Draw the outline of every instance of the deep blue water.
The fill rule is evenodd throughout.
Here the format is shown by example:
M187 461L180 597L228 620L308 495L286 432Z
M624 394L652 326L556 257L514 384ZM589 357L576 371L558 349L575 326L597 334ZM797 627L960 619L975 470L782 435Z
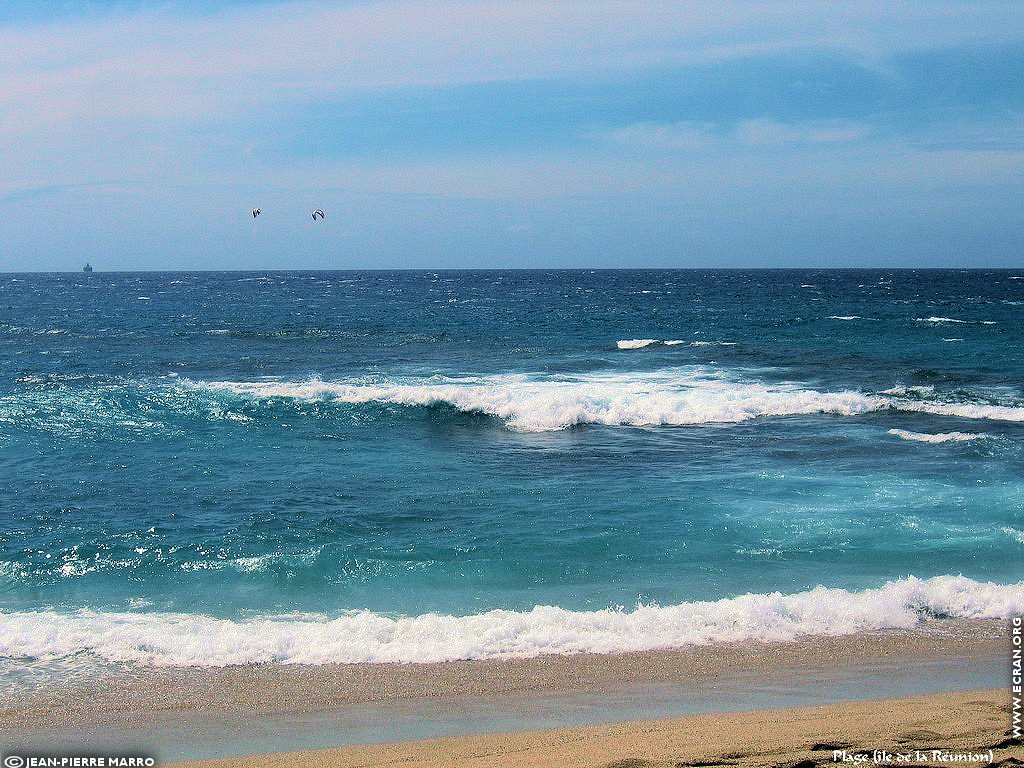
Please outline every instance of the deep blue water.
M958 575L1012 585L1024 572L1024 271L665 271L573 271L28 274L0 276L0 619L40 611L103 617L113 613L198 615L235 620L300 613L330 618L358 608L393 617L555 606L577 611L713 600L751 593L799 593L821 584L853 591L879 587L894 578Z

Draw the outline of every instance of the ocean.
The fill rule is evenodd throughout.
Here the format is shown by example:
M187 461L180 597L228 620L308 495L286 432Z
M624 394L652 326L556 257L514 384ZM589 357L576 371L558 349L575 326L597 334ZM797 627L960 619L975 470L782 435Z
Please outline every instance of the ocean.
M917 626L935 617L1004 618L1024 610L1024 271L970 270L556 270L544 271L0 274L0 657L13 664L46 661L216 666L247 663L420 662L638 650L746 639L778 640Z

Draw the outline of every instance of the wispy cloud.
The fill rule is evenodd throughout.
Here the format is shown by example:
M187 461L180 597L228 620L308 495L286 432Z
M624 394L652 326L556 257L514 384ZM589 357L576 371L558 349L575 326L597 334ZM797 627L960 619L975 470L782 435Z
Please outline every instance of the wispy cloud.
M705 63L758 54L816 50L839 51L866 61L921 47L1024 39L1011 4L971 5L940 1L910 8L881 2L838 4L793 1L773 3L586 0L521 0L505 3L464 0L406 0L340 6L321 2L282 3L235 9L197 18L165 12L0 29L0 124L8 135L74 124L112 120L145 121L210 119L276 104L306 102L357 90L445 85L558 77L643 67Z
M869 135L873 131L868 124L851 121L812 121L795 124L788 124L766 118L759 118L742 122L736 129L736 137L744 143L752 145L773 145L795 143L843 143L855 141Z
M739 146L767 146L793 144L837 144L853 142L870 136L873 132L872 126L864 122L841 120L821 120L786 123L762 117L738 122L735 126L718 126L712 123L677 122L671 123L646 122L589 132L589 137L602 141L612 142L627 148L676 151L704 151L714 147L722 149Z
M715 126L711 123L682 122L664 123L642 122L604 130L589 132L591 138L609 141L628 147L661 150L698 150L706 148L722 140L715 132Z

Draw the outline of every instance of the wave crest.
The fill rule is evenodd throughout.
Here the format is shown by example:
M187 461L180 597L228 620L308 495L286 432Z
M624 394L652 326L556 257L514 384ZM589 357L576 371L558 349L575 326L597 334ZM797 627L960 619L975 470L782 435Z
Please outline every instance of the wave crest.
M907 391L895 389L876 395L848 390L829 392L806 388L794 383L769 383L738 378L720 371L696 367L643 373L594 374L556 379L519 375L476 377L382 384L312 381L300 382L211 382L198 385L257 399L294 398L304 400L332 400L348 404L382 403L406 406L449 405L461 411L483 413L502 419L511 429L528 432L552 431L585 424L616 426L677 426L713 423L736 423L761 417L824 414L851 416L877 411L889 410L973 419L1024 421L1024 407L968 402L947 402L937 399L922 399Z
M953 432L932 434L928 433L920 433L899 429L890 429L887 433L905 440L930 443L961 442L978 440L986 438L990 436L982 433L967 433L955 431Z
M49 611L0 614L0 657L53 659L88 653L113 662L133 662L166 666L223 666L253 663L316 664L338 663L435 662L463 659L522 658L583 653L616 653L744 640L787 641L810 635L847 635L858 631L913 627L928 616L971 618L1003 618L1024 612L1024 583L1005 585L975 581L961 576L942 576L924 580L911 577L859 592L821 587L795 594L752 594L711 602L694 602L668 606L642 605L632 610L572 611L552 606L538 606L527 612L496 610L469 616L429 614L395 619L362 610L334 618L315 616L261 618L236 621L196 615L164 613L103 613L84 610L69 614Z
M658 340L654 339L627 339L617 341L617 349L637 349L646 347L658 343Z
M686 425L744 421L759 417L827 413L854 415L877 409L876 399L856 392L820 392L789 384L774 385L739 380L700 370L677 371L642 374L591 374L575 378L541 380L523 375L440 380L427 383L363 384L312 380L305 382L212 382L201 385L259 399L291 398L359 404L375 402L407 406L430 406L446 404L466 412L479 412L502 419L511 429L527 432L553 431L584 424L629 426Z
M482 414L499 419L510 429L525 432L555 431L581 425L652 427L741 422L758 418L826 414L852 416L881 411L920 413L966 419L1024 422L1024 408L1014 394L937 393L931 388L897 387L874 394L850 390L823 391L793 382L769 382L742 375L741 371L699 365L649 370L561 375L529 374L420 378L281 381L191 381L182 379L79 386L61 384L0 396L0 440L8 429L32 429L74 437L127 432L142 435L181 432L194 420L246 423L261 418L265 411L283 404L320 403L348 406L449 407L465 413Z

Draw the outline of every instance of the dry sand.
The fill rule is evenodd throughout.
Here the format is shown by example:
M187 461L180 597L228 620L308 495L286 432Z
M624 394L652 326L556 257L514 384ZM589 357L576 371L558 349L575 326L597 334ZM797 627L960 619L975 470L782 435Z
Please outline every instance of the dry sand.
M873 750L885 749L893 756L888 765L976 765L988 763L933 760L933 749L956 755L991 753L993 765L1024 765L1024 747L1010 735L1010 698L1005 689L792 709L705 715L587 727L441 739L393 744L274 754L180 764L196 768L233 768L271 766L275 768L349 768L374 766L482 768L548 766L588 766L608 768L686 768L690 766L784 766L791 768L847 764L835 752L844 750L850 756L866 755L870 766ZM896 761L899 753L912 755L909 760ZM918 760L917 749L926 760Z

